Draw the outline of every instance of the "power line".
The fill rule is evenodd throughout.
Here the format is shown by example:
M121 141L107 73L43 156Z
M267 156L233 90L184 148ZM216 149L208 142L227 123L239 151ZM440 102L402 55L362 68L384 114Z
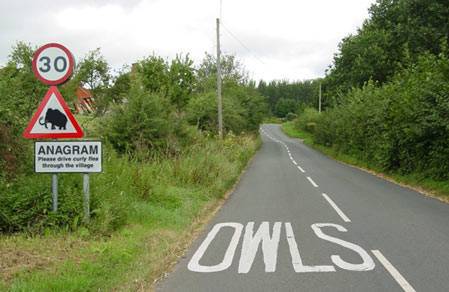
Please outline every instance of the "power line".
M261 63L265 65L265 63L258 57L253 53L251 49L247 46L224 25L222 21L221 25L229 35L233 38L244 48L250 53L250 55L256 59Z

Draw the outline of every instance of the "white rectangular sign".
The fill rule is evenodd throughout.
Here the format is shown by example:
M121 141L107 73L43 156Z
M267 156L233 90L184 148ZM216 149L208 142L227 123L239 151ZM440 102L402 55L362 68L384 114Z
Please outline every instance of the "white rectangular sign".
M35 143L35 173L95 173L102 172L102 145L100 141L40 141Z

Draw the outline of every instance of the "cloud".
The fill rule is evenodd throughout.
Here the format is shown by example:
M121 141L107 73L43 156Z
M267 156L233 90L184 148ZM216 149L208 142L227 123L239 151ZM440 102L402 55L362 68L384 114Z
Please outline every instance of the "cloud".
M196 0L192 1L172 0L107 0L55 1L49 0L31 1L17 0L0 3L0 64L4 64L14 42L22 40L37 45L55 41L65 44L79 59L90 50L100 47L107 60L115 69L153 53L166 57L173 57L178 53L189 53L198 63L206 51L215 55L215 19L218 14L218 0ZM347 0L343 1L325 0L244 0L223 0L222 19L224 26L222 30L222 52L236 54L255 79L305 79L323 76L342 37L354 32L367 16L367 9L374 0Z

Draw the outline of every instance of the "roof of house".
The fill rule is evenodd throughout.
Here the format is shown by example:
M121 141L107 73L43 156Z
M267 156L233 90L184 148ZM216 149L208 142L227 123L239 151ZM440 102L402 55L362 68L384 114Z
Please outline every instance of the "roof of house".
M87 89L82 87L78 87L76 91L76 96L80 99L92 98L93 97L91 91Z

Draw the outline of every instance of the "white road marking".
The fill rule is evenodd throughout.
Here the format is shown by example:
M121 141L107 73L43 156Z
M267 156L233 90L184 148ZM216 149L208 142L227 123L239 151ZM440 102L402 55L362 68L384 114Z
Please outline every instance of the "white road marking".
M297 168L303 173L305 173L305 171L302 167L298 165Z
M241 255L238 269L238 273L248 273L250 270L261 242L262 244L263 259L265 264L265 272L275 272L276 270L277 258L282 222L275 222L273 226L273 231L271 237L270 234L269 222L262 222L255 234L254 231L254 222L249 222L246 226L243 239Z
M192 257L188 265L188 270L195 272L201 272L205 273L222 271L225 270L231 266L234 255L241 235L243 229L243 225L239 223L234 223L231 222L227 223L222 223L216 224L208 234L206 238ZM232 238L223 258L222 262L216 265L210 266L206 266L199 263L201 259L206 251L208 247L222 227L230 227L235 229Z
M313 178L308 177L307 178L312 185L317 188L318 188L318 185L311 179Z
M311 225L312 228L315 232L316 236L327 241L332 242L339 245L351 250L355 252L362 258L363 262L360 264L355 264L344 261L339 255L331 255L331 259L334 264L343 269L353 271L369 271L375 269L375 264L373 260L369 254L361 247L355 244L323 233L321 228L326 227L332 227L336 228L339 232L347 232L347 229L340 225L331 223L316 223Z
M290 222L286 222L285 225L287 240L289 247L292 259L292 264L296 273L313 272L335 272L335 268L331 265L313 266L307 266L303 265L299 250L296 242L292 227Z
M297 165L297 162L294 160L292 160L292 163L296 165Z
M334 209L337 213L342 219L345 222L351 222L351 221L344 213L336 204L327 194L323 193L322 194L322 195Z
M401 287L405 292L414 292L416 291L407 281L399 272L384 256L379 250L373 250L371 251L382 264L385 268L391 275Z

